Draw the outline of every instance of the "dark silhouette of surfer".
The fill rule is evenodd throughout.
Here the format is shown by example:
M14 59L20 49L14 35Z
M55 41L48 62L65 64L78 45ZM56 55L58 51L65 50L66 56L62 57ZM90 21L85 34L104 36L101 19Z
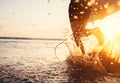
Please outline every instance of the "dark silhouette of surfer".
M98 40L100 44L103 44L104 43L104 39L105 39L103 34L99 28L87 29L85 28L87 24L89 21L93 21L98 19L102 19L102 18L115 12L119 10L120 2L119 0L71 0L69 6L69 17L72 30L74 38L74 42L75 41L77 46L80 47L80 48L82 52L82 54L85 54L84 46L82 41L81 38L82 37L87 36L93 34Z

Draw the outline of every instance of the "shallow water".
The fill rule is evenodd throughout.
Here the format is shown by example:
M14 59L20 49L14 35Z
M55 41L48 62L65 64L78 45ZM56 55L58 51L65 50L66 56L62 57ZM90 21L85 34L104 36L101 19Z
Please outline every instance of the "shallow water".
M75 60L73 56L73 58L69 58L69 52L65 44L60 45L57 49L56 52L58 57L60 61L59 62L57 58L55 55L54 50L55 46L61 42L62 41L44 40L26 40L0 39L0 83L120 83L120 76L114 76L103 74L98 73L100 72L95 72L88 67L83 68L81 64L80 66L80 60L76 61ZM65 62L66 59L68 59L69 60Z
M0 79L2 79L1 81L5 83L12 81L16 82L23 82L24 80L29 81L27 80L32 80L32 82L39 82L43 83L46 81L49 83L63 82L67 82L68 78L66 71L66 65L64 62L64 61L68 55L69 54L67 49L65 45L63 44L59 46L56 50L57 55L58 59L59 57L60 63L57 59L55 55L54 50L55 46L61 42L62 41L44 40L22 40L4 39L0 39L0 69L2 74L0 74L1 75ZM21 78L21 81L20 80L15 81L14 79L11 78L11 76L11 74L18 78ZM6 76L8 77L6 78L5 78L3 77ZM8 78L10 78L12 79L8 79L7 79ZM6 79L8 80L6 82ZM9 73L10 75L8 75ZM33 78L34 76L34 80Z
M7 39L9 40L3 39L1 39L0 42L0 57L1 61L3 59L5 63L8 58L10 63L11 61L11 63L19 60L21 61L21 60L25 61L24 64L26 64L31 61L36 61L43 64L55 62L57 61L57 59L55 55L54 50L55 46L61 42L61 41L44 40L13 40ZM57 48L56 52L58 57L61 61L64 61L66 57L68 54L67 48L66 48L64 44L62 45L61 45ZM7 58L6 60L3 58ZM25 59L22 59L23 58Z

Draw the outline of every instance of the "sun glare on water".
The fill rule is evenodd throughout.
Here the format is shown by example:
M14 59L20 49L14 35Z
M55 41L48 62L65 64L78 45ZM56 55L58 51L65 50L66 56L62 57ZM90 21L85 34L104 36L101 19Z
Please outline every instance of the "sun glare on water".
M120 11L119 11L115 13L105 17L106 18L104 18L100 20L94 21L93 23L91 22L88 23L86 27L88 29L97 27L100 28L100 29L103 33L105 37L105 43L106 43L104 48L105 48L107 54L106 55L112 58L118 58L116 59L120 64ZM109 42L111 43L108 43Z

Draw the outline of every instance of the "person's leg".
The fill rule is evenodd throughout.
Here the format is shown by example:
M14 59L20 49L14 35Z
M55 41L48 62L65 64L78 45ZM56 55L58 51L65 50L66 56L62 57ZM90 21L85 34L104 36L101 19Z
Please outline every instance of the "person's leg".
M96 27L97 28L94 28L89 30L90 34L94 35L97 39L100 45L102 45L105 41L105 37L101 30L100 29Z

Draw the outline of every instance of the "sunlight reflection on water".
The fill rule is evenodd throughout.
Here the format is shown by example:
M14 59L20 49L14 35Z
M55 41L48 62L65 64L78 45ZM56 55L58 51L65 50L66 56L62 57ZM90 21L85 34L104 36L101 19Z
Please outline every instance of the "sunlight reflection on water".
M0 47L1 45L0 52L1 52L0 57L5 57L9 58L9 61L13 61L17 59L18 60L22 60L22 58L27 59L23 61L26 61L24 62L25 64L30 61L36 61L40 63L46 64L47 62L49 63L53 62L57 60L55 55L54 50L55 46L61 42L61 41L44 40L13 40L7 39L9 40L0 40ZM63 44L59 46L56 50L57 55L60 60L63 61L65 60L68 54L68 51L66 47L65 48L65 44Z
M65 73L66 69L66 65L64 62L64 61L68 55L68 53L67 49L64 44L60 45L57 49L56 51L57 55L61 62L58 61L54 53L54 49L56 45L60 43L61 41L43 40L15 40L5 39L1 39L0 42L0 71L4 72L4 71L6 72L5 75L9 76L11 74L17 76L17 78L32 79L34 83L47 82L51 83L62 82L60 81L66 82L68 79L67 73ZM8 79L10 81L15 79L12 77ZM0 79L2 78L2 80L5 81L3 78L4 78L4 74L1 78ZM30 76L34 77L36 78L31 78ZM19 71L21 73L16 73ZM18 80L19 81L21 82L22 81ZM10 70L11 69L13 70Z

